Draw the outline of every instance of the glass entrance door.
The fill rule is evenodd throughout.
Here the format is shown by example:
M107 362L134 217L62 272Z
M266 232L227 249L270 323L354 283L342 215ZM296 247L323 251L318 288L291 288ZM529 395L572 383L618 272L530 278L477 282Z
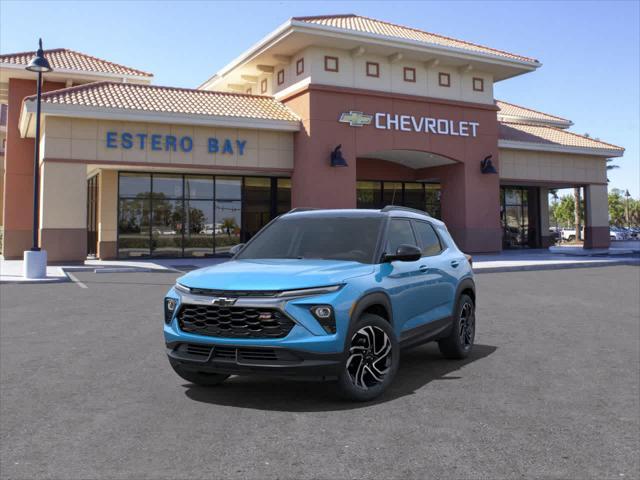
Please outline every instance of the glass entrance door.
M501 221L503 232L503 248L507 249L512 248L536 248L540 245L539 240L538 223L539 225L538 189L534 187L510 187L506 186L501 188Z

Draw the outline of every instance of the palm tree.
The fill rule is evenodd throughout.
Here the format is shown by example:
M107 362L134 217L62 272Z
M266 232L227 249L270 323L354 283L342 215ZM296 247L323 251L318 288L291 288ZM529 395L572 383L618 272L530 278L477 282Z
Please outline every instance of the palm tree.
M609 163L614 161L614 159L610 159L612 158L606 160L607 165L606 166L606 170L608 171L613 170L619 168L619 165L609 164ZM607 182L611 181L608 178L607 177Z
M231 237L231 232L235 230L237 227L237 225L234 218L224 218L222 222L221 227L227 234L230 239Z

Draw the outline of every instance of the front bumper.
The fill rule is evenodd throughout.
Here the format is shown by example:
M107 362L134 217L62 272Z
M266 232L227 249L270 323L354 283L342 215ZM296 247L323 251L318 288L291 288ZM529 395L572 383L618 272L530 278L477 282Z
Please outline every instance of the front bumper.
M288 348L239 345L207 343L208 344L175 341L167 343L167 354L172 365L191 370L212 373L242 375L263 373L275 375L315 376L330 377L337 376L343 355L339 353L320 353Z

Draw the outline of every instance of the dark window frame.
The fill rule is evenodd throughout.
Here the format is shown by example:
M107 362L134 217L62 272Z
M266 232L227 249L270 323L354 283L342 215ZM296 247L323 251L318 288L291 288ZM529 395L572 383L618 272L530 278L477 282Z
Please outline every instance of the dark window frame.
M268 82L266 78L261 81L261 86L260 91L261 89L261 94L265 94L267 92L268 88Z
M335 73L339 72L339 58L335 56L324 56L324 69L325 71ZM329 66L329 62L331 61L335 61L335 68L330 68Z
M280 69L277 73L276 75L277 79L277 84L280 85L284 84L285 76L284 69Z
M380 77L380 64L377 62L371 62L367 61L366 63L365 72L367 77L378 78ZM369 67L374 67L375 69L375 75L374 73L370 73Z
M304 56L296 61L296 75L301 75L303 72L304 74Z
M444 87L448 88L451 87L451 77L450 73L443 72L439 72L438 77L438 82L440 87Z
M472 80L472 85L473 91L480 92L484 92L484 79L479 77L473 77ZM476 88L476 84L478 81L479 86L480 87Z
M403 78L405 82L416 83L417 79L417 76L416 69L412 67L404 67L403 70ZM411 72L412 74L412 78L408 77L407 73Z

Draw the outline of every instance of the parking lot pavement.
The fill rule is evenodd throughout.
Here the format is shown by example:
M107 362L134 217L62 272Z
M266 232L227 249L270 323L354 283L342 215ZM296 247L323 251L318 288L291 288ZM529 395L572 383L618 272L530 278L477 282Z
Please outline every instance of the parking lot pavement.
M383 398L369 404L345 403L335 398L328 384L235 376L218 388L204 389L185 383L172 372L165 355L162 334L162 297L177 273L96 274L83 271L76 276L87 288L72 283L0 286L0 457L2 478L54 479L345 478L639 478L640 269L631 265L570 270L485 274L478 276L478 330L474 354L466 361L444 361L432 344L404 353L396 382Z

